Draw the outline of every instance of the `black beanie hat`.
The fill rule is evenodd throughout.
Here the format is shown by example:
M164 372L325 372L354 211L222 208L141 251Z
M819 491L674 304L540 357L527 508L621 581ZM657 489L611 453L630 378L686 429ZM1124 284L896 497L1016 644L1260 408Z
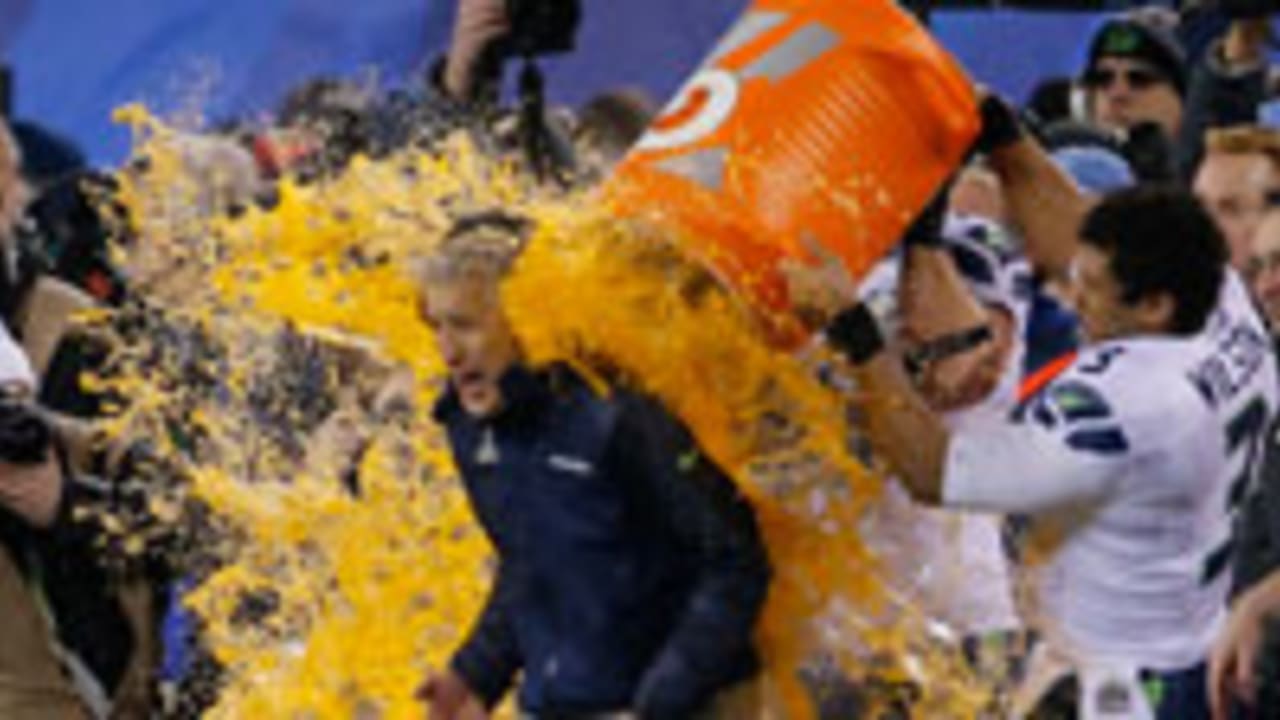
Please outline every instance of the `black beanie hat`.
M1161 72L1176 88L1179 94L1185 94L1186 79L1185 55L1180 43L1170 30L1135 16L1123 16L1106 22L1095 35L1090 45L1086 72L1093 71L1102 57L1120 57L1140 59L1149 63Z

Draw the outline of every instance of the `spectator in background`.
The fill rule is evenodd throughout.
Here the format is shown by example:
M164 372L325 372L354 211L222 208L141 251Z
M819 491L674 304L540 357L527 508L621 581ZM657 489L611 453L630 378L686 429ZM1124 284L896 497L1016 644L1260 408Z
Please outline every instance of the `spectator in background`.
M1277 203L1280 199L1273 196L1253 239L1250 256L1245 268L1245 276L1249 283L1255 299L1261 306L1274 332L1280 329L1280 207Z
M1108 21L1098 31L1090 43L1087 65L1082 76L1089 120L1103 128L1127 134L1143 123L1155 123L1169 139L1176 138L1182 124L1183 94L1186 88L1186 74L1183 51L1170 25L1154 13L1134 12Z
M23 159L23 176L37 194L73 174L84 171L88 166L83 152L71 140L35 122L18 120L11 125L13 135L19 146Z
M1260 677L1258 670L1267 652L1275 652L1274 646L1268 648L1266 638L1275 636L1276 621L1280 616L1280 570L1276 570L1261 580L1235 603L1228 621L1215 646L1210 667L1209 690L1214 720L1229 720L1240 716L1231 713L1242 704L1254 710L1275 710L1278 693L1275 687L1266 684L1277 682L1276 667L1272 665L1270 674ZM1245 717L1270 717L1245 713Z
M1211 668L1210 692L1215 705L1215 718L1239 717L1225 713L1233 694L1239 701L1259 707L1280 707L1280 643L1280 625L1263 622L1274 611L1267 606L1278 581L1267 577L1280 572L1280 437L1274 429L1265 436L1260 450L1261 468L1244 495L1234 537L1232 617L1219 640ZM1273 205L1266 212L1255 236L1245 275L1256 301L1269 322L1273 341L1279 345L1277 330L1280 326L1280 207ZM1259 688L1268 686L1265 697L1258 693Z
M374 122L375 99L374 92L354 81L323 77L310 80L291 91L280 105L274 128L255 142L254 149L258 164L270 177L287 170L304 180L313 180L341 172L356 154L371 154L375 146Z
M1269 195L1280 188L1280 131L1253 126L1210 130L1207 136L1206 153L1195 176L1194 190L1219 225L1227 239L1233 267L1244 273L1251 255L1254 238L1266 210Z
M587 101L578 111L572 137L578 153L579 175L596 178L603 177L630 149L646 132L657 112L656 104L644 91L636 89L624 89L604 92Z
M1267 95L1267 41L1270 31L1266 2L1238 3L1222 3L1223 7L1245 6L1234 11L1225 34L1211 43L1201 59L1192 69L1187 97L1185 118L1178 142L1180 176L1189 182L1194 176L1204 151L1206 132L1214 128L1254 124L1259 121L1259 110Z
M81 702L98 716L112 708L126 718L146 707L151 674L152 622L147 594L130 583L127 592L109 580L95 535L72 510L98 500L92 484L79 481L94 463L98 437L91 421L97 402L82 391L78 378L92 363L92 347L76 329L75 314L96 307L92 299L66 283L46 274L40 258L22 241L21 230L25 212L26 186L20 175L22 156L6 128L0 128L0 190L4 191L0 231L0 249L5 261L0 266L0 318L9 334L18 339L33 376L29 400L40 406L40 419L58 448L57 475L44 477L44 489L55 503L55 515L34 517L18 508L17 519L7 520L4 549L22 576L22 585L40 601L42 616L53 622L43 626L49 642L59 648L59 656Z
M63 492L63 474L51 448L45 448L21 464L6 457L0 465L0 612L5 624L4 641L0 643L0 716L14 720L72 720L84 717L84 702L73 682L66 676L55 652L44 604L30 575L35 543L55 525ZM23 407L31 402L36 392L36 378L24 353L7 331L0 327L0 383L6 408ZM3 433L13 445L12 432L20 428L6 409Z
M1138 180L1122 149L1113 139L1086 126L1071 124L1058 124L1049 128L1045 133L1044 146L1049 151L1054 162L1070 176L1082 190L1098 196L1136 184Z
M34 240L50 273L85 292L100 303L116 304L123 300L124 285L111 257L111 243L128 243L130 229L126 211L116 198L117 187L115 179L105 173L78 172L66 176L47 187L31 205L28 214L33 224Z

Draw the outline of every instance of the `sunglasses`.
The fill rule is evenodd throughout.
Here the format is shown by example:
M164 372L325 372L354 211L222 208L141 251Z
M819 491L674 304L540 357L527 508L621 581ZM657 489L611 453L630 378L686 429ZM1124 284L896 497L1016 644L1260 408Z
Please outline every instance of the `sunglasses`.
M1134 68L1123 70L1119 70L1104 68L1089 70L1084 76L1083 81L1086 87L1097 89L1109 88L1122 77L1129 87L1139 90L1144 90L1166 81L1164 76L1155 70L1143 68Z

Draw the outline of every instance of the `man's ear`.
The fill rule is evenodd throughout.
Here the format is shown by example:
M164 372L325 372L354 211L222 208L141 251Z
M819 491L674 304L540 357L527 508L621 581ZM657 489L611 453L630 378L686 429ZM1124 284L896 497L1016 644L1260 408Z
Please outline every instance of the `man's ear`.
M1172 330L1177 307L1177 303L1173 295L1168 292L1159 292L1147 295L1140 299L1132 305L1135 316L1144 330L1164 333Z

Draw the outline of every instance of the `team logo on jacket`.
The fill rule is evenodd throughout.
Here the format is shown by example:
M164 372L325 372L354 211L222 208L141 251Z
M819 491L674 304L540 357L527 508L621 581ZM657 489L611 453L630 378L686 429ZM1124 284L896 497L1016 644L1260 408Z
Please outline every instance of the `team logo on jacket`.
M594 474L595 470L594 465L587 460L559 454L551 454L548 459L548 464L552 469L582 477L586 477Z

